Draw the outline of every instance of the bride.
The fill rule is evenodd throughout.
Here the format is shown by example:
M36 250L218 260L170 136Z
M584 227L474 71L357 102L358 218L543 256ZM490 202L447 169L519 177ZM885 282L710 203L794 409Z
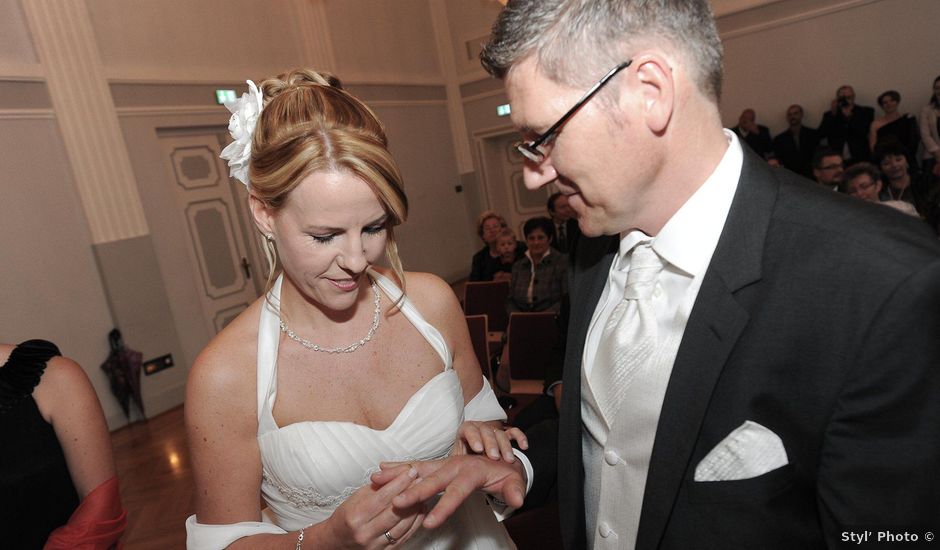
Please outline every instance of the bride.
M417 548L513 548L513 544L484 497L469 499L457 515L437 530L422 529L425 505L402 509L392 506L392 498L416 482L417 470L407 462L445 457L455 446L512 463L511 439L525 445L521 432L501 429L505 416L475 360L462 312L448 284L431 274L403 272L392 229L406 219L407 203L399 172L389 153L383 127L369 108L341 89L335 77L299 69L254 86L232 106L230 129L235 140L223 152L233 175L248 186L251 215L266 242L271 268L267 292L213 339L196 360L189 377L186 400L186 422L196 481L196 514L187 520L187 548L378 548L394 544ZM369 482L381 462L403 462L394 481L379 486ZM375 266L384 257L391 268ZM282 273L276 276L273 265L279 261Z

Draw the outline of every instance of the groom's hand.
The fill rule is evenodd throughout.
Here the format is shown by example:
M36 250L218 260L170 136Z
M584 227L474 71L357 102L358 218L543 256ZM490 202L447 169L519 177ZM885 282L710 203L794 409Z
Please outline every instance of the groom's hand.
M435 506L427 515L423 524L426 528L439 527L475 490L480 490L504 502L512 508L521 507L524 501L526 484L524 469L519 459L511 463L478 455L461 455L438 460L411 463L418 470L418 479L407 489L396 496L391 503L397 508L407 508L444 492ZM396 477L402 463L382 463L380 471L372 475L372 483L383 485Z

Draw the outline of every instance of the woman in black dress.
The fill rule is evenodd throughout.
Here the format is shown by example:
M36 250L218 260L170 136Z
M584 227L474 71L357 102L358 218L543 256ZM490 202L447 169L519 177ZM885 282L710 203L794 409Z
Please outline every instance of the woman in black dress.
M902 114L899 110L901 99L900 93L892 89L879 95L878 102L885 114L873 121L870 127L869 141L871 150L875 151L878 145L895 143L903 146L908 152L908 162L916 168L915 156L920 142L920 135L917 118L907 113Z
M0 427L4 450L0 455L0 531L3 541L0 546L17 550L81 548L104 550L115 546L126 525L126 514L121 505L107 425L95 392L85 373L77 363L62 357L54 344L41 340L29 340L17 346L0 344Z

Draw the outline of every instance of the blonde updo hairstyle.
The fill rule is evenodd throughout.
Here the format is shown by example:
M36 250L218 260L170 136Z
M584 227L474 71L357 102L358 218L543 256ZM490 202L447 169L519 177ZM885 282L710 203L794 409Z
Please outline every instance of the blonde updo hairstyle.
M387 147L388 143L384 128L370 108L342 89L339 80L332 75L305 69L296 69L263 81L259 86L263 97L263 108L253 135L249 167L250 193L268 207L276 210L282 206L290 193L304 178L317 171L346 171L358 176L368 184L381 202L387 215L386 258L404 290L404 275L392 228L407 220L408 205L400 172ZM268 239L265 245L269 260L268 289L273 282L276 268L276 245Z

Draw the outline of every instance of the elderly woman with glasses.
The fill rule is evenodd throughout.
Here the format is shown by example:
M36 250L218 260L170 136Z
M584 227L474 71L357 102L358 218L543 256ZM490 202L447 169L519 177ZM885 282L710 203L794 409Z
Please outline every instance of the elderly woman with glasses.
M502 270L502 263L498 246L498 239L502 230L509 227L505 218L494 210L485 210L479 216L477 222L477 232L484 243L484 247L474 254L471 264L471 272L469 278L470 282L483 281L493 281L495 275ZM526 244L520 241L516 241L514 260L520 259L526 253Z

